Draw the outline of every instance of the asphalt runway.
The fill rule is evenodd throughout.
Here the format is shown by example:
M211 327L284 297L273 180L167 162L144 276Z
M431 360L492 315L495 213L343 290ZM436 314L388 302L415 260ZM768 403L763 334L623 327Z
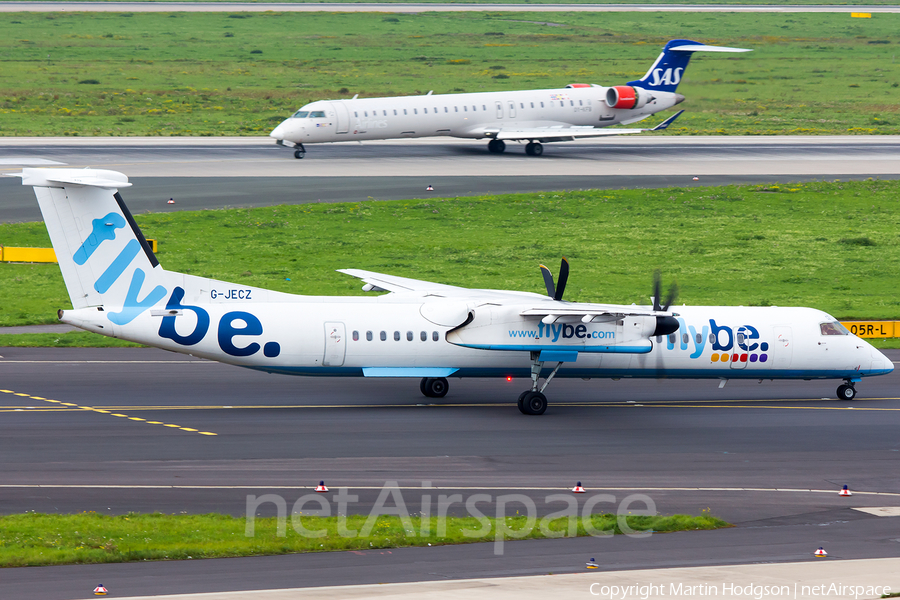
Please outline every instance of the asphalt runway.
M612 511L631 495L642 494L636 508L652 503L662 514L711 512L737 525L734 529L650 536L508 542L498 557L492 544L319 555L3 570L0 597L74 598L103 581L117 596L577 572L591 555L611 569L805 560L821 544L840 559L896 556L900 550L900 519L858 512L851 507L900 506L899 372L862 381L856 401L843 403L830 399L838 382L731 382L722 390L715 381L555 380L548 389L551 408L541 417L523 417L513 404L525 380L451 380L451 394L437 402L422 397L414 380L319 379L269 375L151 349L3 349L0 361L0 509L3 513L96 511L113 514L136 511L245 513L248 495L278 494L290 506L323 479L331 486L330 503L342 486L358 497L346 511L368 515L386 481L396 481L405 504L418 512L423 496L489 494L480 509L491 515L504 495L519 494L533 501L538 516L561 508L546 496L568 493L575 481L582 481L589 493L577 497L580 506L599 493L611 495L599 505ZM856 493L848 499L836 494L844 483ZM259 507L257 515L275 514L271 504ZM886 351L897 363L900 351ZM461 502L448 512L462 514ZM506 510L525 509L512 501Z
M513 143L503 156L489 155L481 141L438 139L311 145L305 159L299 161L269 138L180 139L146 138L65 139L53 138L0 138L0 174L18 173L23 166L58 166L106 168L121 171L135 184L122 192L133 213L315 202L347 202L576 189L722 185L736 183L763 183L837 179L896 178L900 175L900 136L804 137L689 137L669 136L551 144L541 158L528 157ZM1 177L0 188L0 222L36 221L41 219L32 191L15 178Z

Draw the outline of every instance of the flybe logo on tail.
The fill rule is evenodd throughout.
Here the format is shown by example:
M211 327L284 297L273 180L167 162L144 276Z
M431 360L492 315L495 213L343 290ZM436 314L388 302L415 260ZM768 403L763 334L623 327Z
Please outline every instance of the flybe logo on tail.
M166 289L159 284L141 299L139 297L146 275L143 269L136 268L132 274L132 278L120 311L107 313L108 320L118 325L125 325L165 297ZM125 228L126 222L123 216L114 211L101 218L92 220L92 231L73 255L74 262L78 265L84 265L104 243L115 240L118 230ZM132 238L93 284L94 289L102 295L107 293L112 286L123 276L140 251L140 243Z

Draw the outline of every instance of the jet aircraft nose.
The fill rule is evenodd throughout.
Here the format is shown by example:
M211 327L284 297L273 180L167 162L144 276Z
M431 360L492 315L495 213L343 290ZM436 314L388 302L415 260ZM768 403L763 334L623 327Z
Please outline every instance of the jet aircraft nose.
M681 94L675 93L674 95L675 99L675 103L676 105L681 103L685 100L685 96Z
M284 139L286 127L284 122L280 123L268 136L278 139Z

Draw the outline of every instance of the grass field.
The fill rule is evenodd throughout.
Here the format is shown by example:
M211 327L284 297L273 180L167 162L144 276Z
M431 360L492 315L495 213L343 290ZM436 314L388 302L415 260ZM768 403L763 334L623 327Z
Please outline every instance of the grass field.
M900 180L646 190L576 191L465 198L291 206L140 215L136 218L147 236L160 240L158 257L166 269L299 294L363 294L358 280L335 272L339 268L359 268L467 287L544 291L537 264L557 265L561 255L569 258L572 269L566 296L568 300L647 304L654 269L661 268L665 282L677 280L681 288L680 304L811 306L843 318L900 318L896 265L900 263ZM0 264L0 326L55 322L57 309L71 306L56 264L5 264ZM46 247L50 242L42 223L0 224L0 240L9 246Z
M876 14L870 19L853 19L847 14L633 13L442 13L401 14L264 12L258 13L5 13L0 23L0 135L262 135L299 106L315 99L361 96L525 89L562 86L574 82L620 84L644 74L667 39L684 38L755 49L752 54L696 56L678 90L687 96L686 113L671 132L677 134L900 133L900 63L896 61L900 15Z
M323 537L306 537L299 535L289 518L284 536L278 536L276 518L255 518L253 537L246 536L246 518L218 514L192 515L136 514L107 516L91 512L72 515L61 515L28 513L0 517L0 567L212 558L285 554L289 553L373 549L495 541L496 519L467 517L430 518L423 534L424 519L411 516L406 528L399 517L379 516L368 536L340 537L337 517L301 517L301 525L310 531L326 530ZM623 516L630 530L658 533L730 527L728 523L705 513L699 516L678 515L664 516ZM515 533L509 536L526 539L564 537L568 523L566 517L541 523L547 531L528 523L525 515L505 518L505 525ZM588 524L596 530L622 533L615 514L593 514ZM348 530L363 530L367 516L350 516L343 519ZM577 521L577 536L587 536L581 517Z

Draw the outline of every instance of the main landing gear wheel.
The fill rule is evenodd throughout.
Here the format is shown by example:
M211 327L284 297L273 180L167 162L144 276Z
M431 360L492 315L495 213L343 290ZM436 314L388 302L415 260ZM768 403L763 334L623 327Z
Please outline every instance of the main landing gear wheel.
M522 413L528 415L541 415L547 410L547 398L541 392L533 391L527 391L520 396L519 403L519 408Z
M423 378L420 383L420 390L425 397L436 398L442 398L449 392L449 384L446 378Z
M495 139L491 139L488 144L488 150L492 153L502 153L505 151L506 145L504 141Z
M853 386L848 384L841 384L837 389L837 393L838 399L848 401L852 401L855 397L857 392Z
M526 145L525 150L526 154L530 156L541 156L543 152L543 148L541 143L537 142L530 142Z
M300 144L301 145L297 146L294 152L294 157L297 159L303 159L306 153L306 151L304 147Z

